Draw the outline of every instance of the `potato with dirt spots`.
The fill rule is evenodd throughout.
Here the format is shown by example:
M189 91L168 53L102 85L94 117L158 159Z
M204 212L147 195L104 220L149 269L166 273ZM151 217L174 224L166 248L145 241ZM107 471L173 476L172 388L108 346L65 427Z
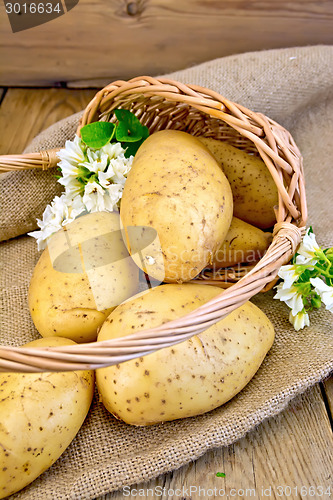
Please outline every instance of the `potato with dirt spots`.
M52 235L35 268L31 279L28 296L30 313L36 328L43 337L56 336L70 338L76 342L88 342L96 340L98 329L112 310L127 298L138 292L139 270L128 253L121 235L119 213L96 212L81 216L56 233Z
M278 205L278 191L272 176L267 167L260 157L248 154L246 152L232 146L226 142L211 138L199 137L200 141L210 150L220 165L230 184L233 193L234 211L234 216L259 228L264 229L272 227L276 222L274 207Z
M94 371L78 371L76 372L42 373L0 373L0 499L13 494L29 484L52 465L60 456L70 444L81 427L90 408L94 391ZM54 338L41 339L28 343L23 347L38 347L72 345L76 343L66 338L52 337Z
M238 393L256 373L272 344L274 339L274 328L267 316L254 304L247 302L225 318L198 335L188 340L137 359L131 360L118 365L96 370L96 380L101 399L106 408L116 417L132 425L143 426L198 415L209 411L225 403ZM178 318L195 309L222 292L219 288L207 285L193 284L166 284L146 291L125 302L113 311L103 325L98 336L98 341L116 338Z
M225 239L221 246L216 253L212 261L211 268L216 269L224 267L234 266L243 263L253 263L259 261L266 251L272 240L272 234L269 232L265 232L260 229L237 218L233 217L229 230Z
M232 217L232 195L229 183L218 164L205 146L196 138L185 132L173 130L163 130L153 134L141 145L136 154L125 184L120 209L121 220L124 227L124 238L131 254L137 265L153 278L170 283L179 283L191 280L208 264L226 236ZM137 229L137 238L133 237L133 229Z

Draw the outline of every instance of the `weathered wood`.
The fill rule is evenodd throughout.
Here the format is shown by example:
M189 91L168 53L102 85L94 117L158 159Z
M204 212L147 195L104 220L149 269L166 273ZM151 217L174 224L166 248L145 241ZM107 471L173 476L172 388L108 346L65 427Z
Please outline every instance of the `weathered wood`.
M43 89L9 89L4 98L0 108L0 154L19 154L37 134L57 121L81 110L85 107L95 94L94 90Z
M164 500L173 498L171 490L184 489L184 493L177 498L196 500L208 497L208 490L225 490L225 498L245 499L250 498L308 498L310 485L316 488L321 486L326 490L331 484L331 474L333 462L333 446L332 433L319 386L317 385L293 400L287 409L275 417L263 422L260 426L231 446L216 449L208 452L196 461L168 474L146 483L131 486L138 490L144 490L145 494L137 498L155 498L152 494L147 493L148 489L152 490L156 487L165 488L165 494L159 498ZM124 498L123 489L104 496L100 500L119 500ZM285 489L285 495L278 495L283 490L278 487L291 488L291 493ZM226 477L217 477L216 472L223 472ZM211 499L220 496L210 494ZM320 496L311 494L313 498L320 498ZM200 495L199 487L203 488Z
M51 86L58 82L70 82L74 86L102 86L119 77L124 78L147 74L155 75L179 69L219 57L253 50L332 43L333 1L296 0L292 2L285 0L258 1L224 0L219 1L203 0L197 3L190 0L169 0L165 2L157 0L81 0L77 6L61 17L40 26L13 34L2 3L0 5L0 46L5 56L2 63L0 85Z

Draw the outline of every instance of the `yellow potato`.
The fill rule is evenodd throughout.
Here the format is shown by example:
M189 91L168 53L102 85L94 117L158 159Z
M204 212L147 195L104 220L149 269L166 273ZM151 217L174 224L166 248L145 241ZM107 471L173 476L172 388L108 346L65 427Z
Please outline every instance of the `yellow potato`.
M43 252L34 270L30 284L28 297L31 316L38 331L43 337L58 336L69 338L77 342L87 342L96 340L98 329L111 311L119 304L138 291L138 282L139 270L129 255L122 239L118 213L96 212L78 218L52 236L47 248Z
M274 181L268 169L263 161L259 158L236 148L223 141L208 138L200 137L201 142L209 149L221 166L231 186L234 204L234 216L260 228L265 229L273 226L276 222L274 207L278 205L278 192Z
M237 394L255 374L274 340L274 329L266 315L252 303L248 302L222 320L198 335L184 342L155 352L139 359L134 359L118 365L96 370L96 381L103 404L115 416L132 425L147 425L202 414L223 404ZM187 284L166 284L142 293L124 303L114 310L103 325L98 336L98 341L121 337L131 332L153 327L182 316L222 292L219 288L207 285Z
M216 161L199 140L184 132L172 130L164 130L153 134L141 145L135 157L124 188L120 213L128 248L136 264L157 280L168 282L185 282L196 276L210 261L224 239L230 226L232 215L232 194L228 181ZM136 231L133 237L133 227Z
M0 373L0 499L12 494L29 484L53 464L70 444L79 430L89 410L94 391L94 371L79 371L77 372L42 373ZM27 347L72 345L73 341L63 338L50 338L37 340L25 345Z
M213 258L211 268L218 268L232 266L242 263L252 263L258 261L263 256L269 245L272 239L271 233L262 231L262 230L235 217L233 217L228 233L223 243Z

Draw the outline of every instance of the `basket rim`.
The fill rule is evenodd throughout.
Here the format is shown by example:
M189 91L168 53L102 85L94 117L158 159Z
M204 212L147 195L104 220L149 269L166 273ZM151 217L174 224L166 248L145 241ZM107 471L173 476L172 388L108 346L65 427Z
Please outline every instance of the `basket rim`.
M255 112L226 98L215 91L193 84L185 84L169 78L155 78L147 76L139 76L128 80L118 80L101 89L88 104L85 109L77 130L78 136L83 126L101 118L118 106L121 96L131 97L144 95L159 96L169 102L185 104L222 121L253 143L270 172L278 188L283 204L279 201L279 211L285 205L294 219L301 217L298 226L305 225L307 218L307 208L304 181L303 158L291 134L282 126L275 121L261 113ZM276 172L277 165L284 174L295 176L290 185L290 193L285 189L283 177ZM292 200L297 184L299 185L299 210L294 204ZM286 221L286 213L280 213L276 222Z
M127 360L142 356L185 340L199 333L218 321L251 298L275 278L281 265L286 264L294 254L305 232L307 212L302 156L290 133L275 121L260 113L256 113L223 97L215 91L196 85L182 83L166 78L157 78L143 76L133 78L127 81L117 80L99 91L86 107L77 131L84 125L102 117L123 102L135 104L135 97L157 97L168 102L190 107L224 122L253 143L271 174L279 191L279 203L276 213L277 222L274 227L273 240L264 256L247 274L229 288L225 289L213 299L191 312L177 319L154 328L138 331L125 337L106 341L55 347L37 347L33 348L0 346L0 371L15 372L63 371L95 369L120 363Z

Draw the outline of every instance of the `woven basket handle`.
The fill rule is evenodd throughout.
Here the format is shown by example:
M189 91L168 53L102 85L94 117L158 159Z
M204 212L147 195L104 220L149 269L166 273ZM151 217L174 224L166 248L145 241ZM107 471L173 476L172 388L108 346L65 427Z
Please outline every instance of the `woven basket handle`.
M59 160L56 153L61 149L54 149L50 150L44 151L37 153L33 153L17 155L0 155L0 172L18 171L22 170L38 168L44 170L51 168L56 167Z
M305 232L305 227L299 228L290 223L282 222L275 225L273 242L265 255L249 273L231 287L196 309L179 318L148 329L130 333L124 337L114 338L104 341L67 346L35 348L4 346L0 346L0 372L24 372L63 371L96 369L121 363L153 352L164 347L169 347L192 337L205 330L226 316L232 311L247 301L257 293L269 282L275 278L280 267L288 262L299 244Z

